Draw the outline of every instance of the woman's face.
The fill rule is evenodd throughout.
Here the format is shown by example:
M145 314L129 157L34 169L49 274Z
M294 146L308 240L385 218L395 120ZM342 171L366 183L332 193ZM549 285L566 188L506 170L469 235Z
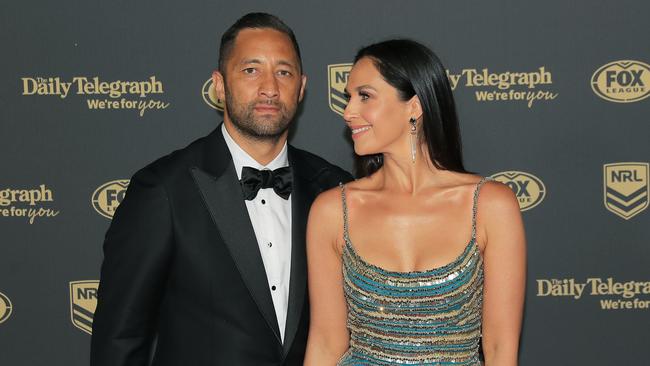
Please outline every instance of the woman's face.
M399 99L398 91L385 81L370 58L364 57L355 63L349 75L346 91L350 98L344 113L344 120L352 132L355 152L359 155L366 155L380 153L388 153L409 154L409 140L410 126L409 119L413 117L418 118L418 114L414 112L413 101L417 96L406 102Z

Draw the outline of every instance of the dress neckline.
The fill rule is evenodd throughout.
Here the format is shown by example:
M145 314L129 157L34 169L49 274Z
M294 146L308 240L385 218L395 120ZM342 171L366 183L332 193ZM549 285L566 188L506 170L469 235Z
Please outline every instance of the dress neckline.
M345 246L353 257L359 262L365 266L383 274L397 276L412 276L435 275L439 272L443 272L457 266L464 261L470 252L476 252L481 259L482 257L476 239L476 222L478 199L479 192L481 187L486 181L491 179L487 177L482 177L476 185L473 195L471 231L471 237L461 253L457 256L450 263L440 266L434 267L430 269L409 271L403 271L389 270L373 264L365 260L355 249L349 234L348 214L345 185L340 183L343 210L344 230L343 235Z
M366 260L360 255L356 251L348 235L344 236L345 245L350 253L356 260L364 265L364 266L385 274L398 276L413 275L417 276L430 275L434 275L438 272L446 272L451 268L457 267L460 263L464 262L465 258L473 252L478 252L479 257L481 255L475 238L471 238L461 253L450 262L444 265L434 267L430 269L409 271L404 271L390 270L371 263Z

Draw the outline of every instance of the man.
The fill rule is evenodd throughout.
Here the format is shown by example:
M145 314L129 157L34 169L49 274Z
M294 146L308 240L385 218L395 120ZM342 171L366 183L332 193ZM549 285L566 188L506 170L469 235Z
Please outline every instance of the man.
M95 313L91 351L91 366L147 365L151 361L153 365L302 365L306 342L309 316L307 294L305 247L305 226L310 205L318 193L351 178L348 173L313 155L286 145L288 129L304 92L306 78L303 74L299 49L292 31L275 16L253 12L239 19L222 37L218 70L212 74L217 96L225 101L224 122L211 134L155 162L136 173L106 235L98 305ZM157 341L154 351L152 345L155 337Z

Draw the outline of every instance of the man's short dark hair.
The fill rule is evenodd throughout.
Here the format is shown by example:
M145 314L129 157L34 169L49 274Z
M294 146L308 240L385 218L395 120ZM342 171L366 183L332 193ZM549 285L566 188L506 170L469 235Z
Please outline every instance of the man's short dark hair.
M296 38L291 28L276 16L265 13L248 13L237 20L222 36L219 51L218 67L220 72L225 75L225 64L231 51L236 38L239 32L244 29L262 29L266 28L275 30L285 34L290 38L298 58L300 70L302 73L302 63L300 51Z

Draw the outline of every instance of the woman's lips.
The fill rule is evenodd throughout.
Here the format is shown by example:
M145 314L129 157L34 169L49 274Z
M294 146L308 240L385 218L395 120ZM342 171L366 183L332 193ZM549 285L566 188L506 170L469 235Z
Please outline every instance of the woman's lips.
M360 126L350 126L351 131L353 139L358 137L372 128L371 127L370 125L362 125Z

